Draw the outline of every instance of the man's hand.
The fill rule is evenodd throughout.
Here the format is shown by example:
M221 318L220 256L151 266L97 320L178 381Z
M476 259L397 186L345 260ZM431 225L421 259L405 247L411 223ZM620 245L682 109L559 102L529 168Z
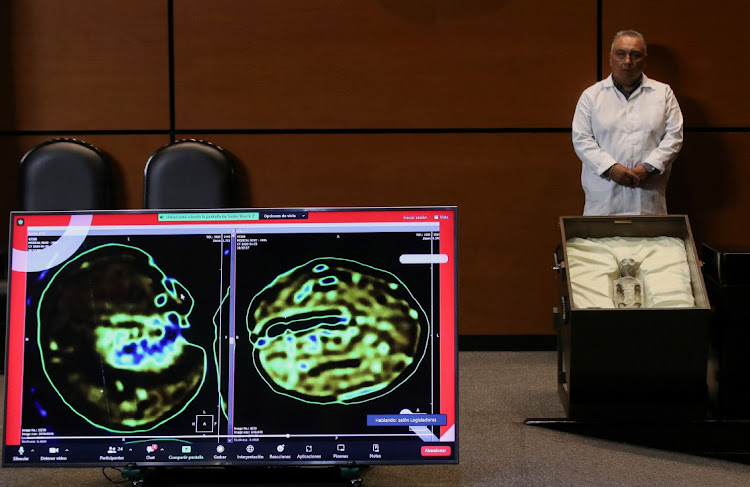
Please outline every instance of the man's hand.
M646 169L644 166L639 164L631 170L638 177L639 181L639 183L643 183L644 182L649 178L650 174Z
M635 172L630 170L620 164L616 164L611 167L609 175L611 180L612 180L618 184L629 187L636 187L641 180ZM645 179L648 175L644 167L638 166L646 173Z

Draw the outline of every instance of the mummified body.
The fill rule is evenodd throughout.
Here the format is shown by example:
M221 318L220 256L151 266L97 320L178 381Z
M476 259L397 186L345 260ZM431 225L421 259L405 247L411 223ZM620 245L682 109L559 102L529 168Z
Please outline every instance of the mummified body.
M613 296L615 306L619 308L639 308L644 307L643 296L643 281L635 277L636 271L636 265L634 259L630 258L620 260L620 272L621 276L613 282Z

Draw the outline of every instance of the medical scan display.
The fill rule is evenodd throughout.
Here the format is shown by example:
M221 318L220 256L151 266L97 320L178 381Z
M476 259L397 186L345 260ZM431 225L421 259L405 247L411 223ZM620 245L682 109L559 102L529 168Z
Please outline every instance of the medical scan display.
M456 207L424 208L342 208L204 211L14 212L11 217L4 444L3 466L123 465L324 465L457 463Z
M429 320L404 283L393 274L352 261L326 258L311 261L281 275L253 299L248 310L248 323L254 325L250 333L254 352L253 361L260 375L270 378L266 381L277 392L318 404L363 402L383 395L408 378L403 372L423 357L427 347L419 341Z

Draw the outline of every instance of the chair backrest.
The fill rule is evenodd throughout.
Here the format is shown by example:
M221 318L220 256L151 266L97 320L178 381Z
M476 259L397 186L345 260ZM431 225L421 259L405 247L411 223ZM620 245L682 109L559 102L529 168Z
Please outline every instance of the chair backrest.
M108 209L113 206L112 183L112 168L109 159L98 148L79 140L67 138L58 138L41 143L29 150L22 158L20 164L20 206L22 210L38 211L55 210L77 210Z
M148 208L194 209L228 208L234 206L236 188L234 162L232 156L221 148L207 141L186 139L173 142L162 147L153 153L147 162L144 173L143 207Z

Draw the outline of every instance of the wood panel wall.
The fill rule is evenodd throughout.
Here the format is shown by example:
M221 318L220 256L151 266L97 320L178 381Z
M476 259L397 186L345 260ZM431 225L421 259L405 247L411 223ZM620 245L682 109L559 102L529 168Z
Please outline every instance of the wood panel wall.
M0 206L7 213L17 202L17 166L22 154L36 143L57 136L74 136L106 150L116 163L117 204L125 209L141 206L142 171L149 154L168 141L192 136L218 143L240 159L245 206L459 205L459 324L461 335L549 335L556 286L551 257L558 239L557 217L581 213L580 165L570 145L570 122L580 91L608 74L607 54L613 33L621 28L641 29L649 42L648 75L673 85L686 117L686 143L672 175L668 196L670 212L689 214L697 241L723 245L750 245L749 211L750 100L741 89L748 72L740 36L750 9L743 0L709 4L695 0L633 1L625 8L611 0L540 1L490 0L138 0L117 2L102 0L11 0L0 5L0 69L9 75L0 78Z

